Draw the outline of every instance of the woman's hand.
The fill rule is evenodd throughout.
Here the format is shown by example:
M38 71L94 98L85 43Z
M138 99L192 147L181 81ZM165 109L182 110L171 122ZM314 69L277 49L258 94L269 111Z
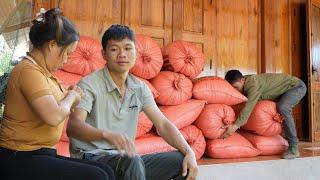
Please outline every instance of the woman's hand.
M73 105L73 107L79 104L82 97L83 99L84 95L84 94L82 90L79 86L73 85L74 86L70 86L68 89L67 97L68 96L70 95L75 97L73 98L75 99Z

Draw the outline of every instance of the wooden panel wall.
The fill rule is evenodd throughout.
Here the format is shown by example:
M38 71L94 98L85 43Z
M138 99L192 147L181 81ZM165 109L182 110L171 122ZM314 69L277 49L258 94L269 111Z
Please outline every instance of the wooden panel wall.
M291 74L291 65L290 42L290 18L289 14L290 10L290 0L263 0L262 4L264 8L264 13L262 14L263 22L263 28L264 30L262 36L264 36L263 50L262 59L264 60L265 66L262 67L262 72L273 73L271 72L282 73L286 73Z
M233 69L240 69L244 74L253 73L258 73L260 65L259 46L260 41L259 36L259 0L240 0L236 1L232 0L220 0L216 1L216 19L213 28L217 29L215 34L216 41L215 70L215 74L223 77L228 70Z
M200 48L204 52L206 64L203 75L213 75L224 76L225 72L231 68L236 68L246 73L277 72L292 73L291 32L291 26L292 22L291 13L291 5L298 0L201 0L179 0L179 1L167 0L84 0L80 3L76 0L35 0L34 7L36 12L42 5L47 8L49 7L59 6L64 10L64 14L78 26L82 35L87 35L100 40L103 33L111 24L120 23L130 25L137 34L145 34L154 38L160 46L164 46L174 40L181 39L192 42Z
M124 24L128 25L138 34L142 34L147 35L152 37L156 40L160 47L162 47L171 42L172 42L172 0L159 0L155 1L145 0L126 0L125 4L126 10L125 8L125 13Z
M102 0L82 0L81 2L76 0L65 0L60 2L60 8L64 11L64 15L73 21L79 28L80 34L86 35L100 40L104 32L110 25L115 24L120 24L123 10L121 5L121 1L115 0L108 0L110 1Z
M175 40L182 39L193 43L203 51L206 63L202 75L216 75L223 77L229 69L239 69L245 74L270 72L269 73L281 72L291 74L299 77L306 78L306 63L305 46L306 42L305 35L305 12L306 0L151 0L84 0L80 1L74 0L34 0L34 14L42 7L48 8L59 6L64 10L64 14L77 25L81 34L93 37L99 40L106 29L112 24L127 24L138 34L148 35L155 39L161 48ZM301 129L306 126L306 116L303 116L303 110L301 105L294 109L299 136L303 137Z
M50 1L46 0L32 0L32 5L33 7L32 12L32 16L35 17L36 13L38 13L41 7L42 8L49 9L49 8L57 6L55 5L55 1L51 0Z
M81 2L76 0L34 0L34 12L38 12L41 7L48 9L54 7L59 7L63 10L63 14L74 23L78 27L80 34L92 37L100 40L104 32L110 25L115 24L122 24L122 14L124 11L120 0L81 0Z
M317 132L316 139L318 142L320 139L320 115L319 117L320 111L320 87L320 36L320 8L316 6L312 5L311 9L312 13L312 33L311 37L312 49L312 67L314 71L313 71L311 80L313 84L311 97L312 96L314 102L313 105L313 115L314 121L313 119L314 125L314 131L316 131Z

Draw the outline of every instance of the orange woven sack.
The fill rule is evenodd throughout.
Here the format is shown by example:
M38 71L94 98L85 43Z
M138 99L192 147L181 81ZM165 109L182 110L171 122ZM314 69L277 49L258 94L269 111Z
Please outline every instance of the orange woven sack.
M147 135L149 136L144 136L140 138L136 139L135 143L138 154L142 155L155 153L176 151L174 150L177 150L171 146L165 142L165 141L162 137L155 135ZM198 129L194 126L189 126L184 128L180 131L195 153L197 159L200 159L204 153L206 144L205 145L205 140L200 130Z
M288 149L288 143L282 136L278 135L267 137L254 134L243 131L241 131L240 134L252 143L254 147L262 151L261 155L276 155L281 154Z
M225 126L230 125L235 121L235 114L232 108L226 105L220 104L209 104L205 106L203 110L197 119L194 124L196 126L202 131L204 136L208 139L216 139L220 137L226 130Z
M96 40L92 38L84 36L81 36L79 42L75 51L68 56L68 60L66 64L64 64L63 69L65 71L83 76L85 76L98 69L99 69L103 68L106 62L103 57L102 54L102 47L100 43Z
M138 76L144 79L151 79L155 77L160 71L163 64L163 62L161 50L157 43L150 37L149 36L141 35L136 35L135 39L136 39L137 58L134 67L131 68L130 72L137 76Z
M70 142L69 141L69 136L68 138L67 133L66 129L67 131L67 126L69 118L68 118L64 121L64 125L61 137L60 136L60 141Z
M159 107L163 114L179 129L191 125L197 118L200 114L204 107L206 102L201 100L197 100L191 99L179 105L173 106L161 106Z
M136 139L141 139L154 136L158 136L156 132L155 133L155 128L152 128L149 132L135 139L138 140Z
M55 146L57 148L57 152L58 154L63 156L70 157L69 146L69 137L67 135L66 129L67 131L68 118L64 121L64 125L63 129L62 134L59 141Z
M57 149L57 154L61 156L70 157L69 146L69 142L61 141L61 140L55 145L56 151Z
M251 143L243 137L237 133L235 133L228 137L229 138L223 139L207 140L206 153L209 157L216 158L238 158L253 157L257 156L262 153L261 152L261 151L253 147Z
M148 80L147 80L137 77L141 80L148 86L152 93L154 98L157 98L159 95L159 93Z
M145 114L144 112L140 112L138 119L137 129L136 138L138 138L148 133L152 128L153 124L148 118Z
M193 85L194 83L193 92L193 98L201 100L205 100L209 103L216 104L224 104L229 105L229 106L238 104L247 101L247 98L230 85L227 81L219 77L207 76L208 77L204 77L194 80Z
M206 142L204 137L200 129L199 129L193 125L191 125L181 129L180 131L188 143L190 145L196 156L196 159L200 159L203 155L205 151L206 147Z
M67 135L66 129L67 131L68 118L64 121L64 125L63 129L62 134L59 141L55 146L57 150L57 154L63 156L70 157L69 146L69 137Z
M153 153L168 152L175 151L175 148L174 148L168 144L166 142L163 138L154 134L155 135L151 135L144 137L144 136L139 138L135 140L135 144L137 153L141 155L151 154Z
M282 116L278 113L277 112L276 107L276 103L268 100L262 100L264 101L259 101L256 105L249 118L247 122L242 128L246 130L250 131L256 134L264 136L273 136L281 134L282 128L281 124L283 120Z
M239 115L241 111L245 105L245 101L244 103L239 104L232 106L231 106L234 111L236 116L240 116Z
M72 85L76 85L82 78L82 76L75 74L70 73L60 70L58 70L53 73L55 77L59 80L62 86L67 89L68 87Z
M161 71L155 78L151 80L151 83L154 87L159 93L160 95L154 100L161 105L177 105L182 103L186 101L192 97L192 89L193 85L190 79L188 79L185 75L167 71Z
M201 72L204 66L204 59L203 54L200 49L199 49L194 45L192 43L181 40L177 40L168 45L163 52L165 53L165 60L167 60L167 62L163 68L163 70L168 70L173 69L174 72L178 72L183 74L191 79L192 79L199 75ZM167 64L169 63L170 65Z

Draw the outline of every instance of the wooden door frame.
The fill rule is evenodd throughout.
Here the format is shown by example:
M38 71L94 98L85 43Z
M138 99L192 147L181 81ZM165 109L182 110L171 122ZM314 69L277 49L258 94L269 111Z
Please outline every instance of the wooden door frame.
M314 101L312 95L313 97L312 78L312 51L312 5L314 5L320 8L320 0L307 0L307 6L306 10L307 14L306 16L307 28L307 57L308 81L308 110L309 132L309 138L312 142L320 140L320 132L316 132L314 127L315 123L313 122L314 118L314 112L313 105Z

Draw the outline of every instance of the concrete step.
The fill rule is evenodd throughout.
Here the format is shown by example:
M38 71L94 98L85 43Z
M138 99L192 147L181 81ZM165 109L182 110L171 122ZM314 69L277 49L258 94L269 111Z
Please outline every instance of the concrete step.
M274 160L258 161L246 162L228 163L222 164L200 165L199 170L198 180L320 180L320 157L306 157L304 158L299 158L291 160L286 160L282 159Z

